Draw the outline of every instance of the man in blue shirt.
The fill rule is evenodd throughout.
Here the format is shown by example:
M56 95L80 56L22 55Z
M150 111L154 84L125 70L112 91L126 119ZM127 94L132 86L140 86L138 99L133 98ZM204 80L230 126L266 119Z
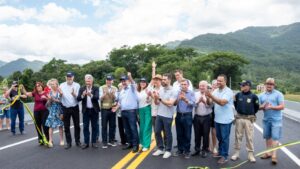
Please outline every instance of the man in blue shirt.
M195 102L195 96L193 91L189 90L189 84L188 80L184 79L180 80L181 86L181 90L179 93L176 101L177 105L177 115L175 119L177 136L178 150L174 155L174 156L183 155L184 153L185 158L190 158L191 133L192 129L193 120L192 113Z
M219 164L223 164L227 162L228 160L229 144L230 132L233 119L234 121L233 102L233 93L231 89L226 86L227 80L227 79L226 75L219 75L217 79L217 83L218 87L213 93L207 92L206 91L206 96L212 99L215 104L214 108L215 112L215 126L216 130L217 138L219 142L219 147L218 154L214 155L214 157L221 157L218 161Z
M118 106L114 107L113 107L112 111L115 112L120 106L121 110L121 114L125 130L125 132L128 142L128 146L124 148L124 150L133 148L133 153L134 153L138 152L139 148L139 139L137 127L137 118L138 100L136 86L135 82L133 80L130 72L128 72L128 76L123 76L120 78L123 88L119 95Z
M263 136L265 140L266 138L266 143L267 149L278 146L278 141L281 137L282 123L282 111L284 108L284 97L282 93L275 89L275 80L272 78L268 78L266 81L265 85L266 91L259 95L260 109L263 110L264 114L263 123ZM261 158L262 159L267 159L272 158L272 164L277 164L277 160L276 151L272 151L272 152L264 154Z

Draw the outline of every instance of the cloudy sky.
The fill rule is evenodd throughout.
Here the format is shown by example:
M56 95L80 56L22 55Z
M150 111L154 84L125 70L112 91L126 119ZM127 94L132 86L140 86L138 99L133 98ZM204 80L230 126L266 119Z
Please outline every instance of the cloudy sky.
M288 24L300 21L300 0L252 0L248 1L244 0L51 0L0 0L0 60L5 61L10 61L19 58L25 58L29 60L36 60L49 61L52 57L61 58L73 63L86 63L92 60L97 60L104 59L110 50L125 45L133 45L141 43L165 43L170 41L188 39L200 34L211 33L225 33L238 30L250 26L275 26Z

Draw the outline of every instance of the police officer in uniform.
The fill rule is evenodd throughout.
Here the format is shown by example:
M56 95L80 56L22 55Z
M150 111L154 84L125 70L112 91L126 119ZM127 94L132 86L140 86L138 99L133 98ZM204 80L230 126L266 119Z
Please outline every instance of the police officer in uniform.
M259 103L258 98L255 94L251 92L251 81L247 80L240 82L241 91L235 95L235 99L234 104L237 114L235 117L235 152L231 158L231 160L236 161L239 157L239 152L244 133L245 131L246 139L246 148L248 152L248 160L253 163L256 162L254 155L253 136L254 128L253 123L255 122L256 118L255 114L256 114L259 109Z

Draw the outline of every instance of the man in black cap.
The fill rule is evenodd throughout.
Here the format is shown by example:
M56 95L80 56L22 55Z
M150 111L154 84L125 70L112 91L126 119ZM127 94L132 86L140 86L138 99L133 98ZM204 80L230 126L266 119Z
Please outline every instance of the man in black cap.
M253 134L254 128L253 123L255 122L256 118L255 114L256 114L259 108L259 104L258 97L254 94L251 91L251 81L247 80L245 80L240 83L239 83L241 88L241 92L237 93L235 96L234 104L237 112L237 114L235 117L235 152L231 158L231 160L236 161L239 157L239 152L241 145L244 131L246 135L246 148L248 152L248 159L249 161L254 163L256 161L253 153L254 149L253 142Z
M66 75L66 82L65 82L60 85L60 89L62 92L62 98L61 103L62 101L63 117L64 127L66 140L67 144L65 148L66 149L67 149L71 148L72 144L72 139L70 129L70 122L71 118L73 119L75 140L76 146L80 147L81 146L80 139L80 123L79 108L77 98L80 87L79 83L74 82L74 73L69 71Z
M20 98L27 98L26 94L22 93L21 94L19 98L17 98L18 96L18 88L20 88L21 92L23 92L22 87L23 89L23 85L21 85L19 86L17 81L13 81L12 84L11 88L5 93L5 97L10 99L12 102L16 99L17 99L10 109L11 117L11 131L14 136L15 134L15 130L16 118L18 115L19 121L19 129L21 134L25 133L24 132L24 109L23 104L20 100Z
M120 106L121 110L121 114L123 122L128 143L129 143L128 146L123 148L124 150L133 148L132 149L132 153L137 153L139 149L139 138L137 126L137 116L138 102L136 84L133 79L130 72L128 72L128 76L121 76L120 80L122 84L123 88L120 93L117 106L113 107L112 111L115 112Z
M107 75L106 78L106 84L100 87L99 92L100 90L100 95L101 111L102 139L102 144L103 142L102 148L108 148L108 145L112 146L116 146L115 140L116 124L116 112L112 112L112 109L116 104L117 93L118 89L114 86L113 85L113 78L111 75ZM109 131L108 133L107 130L109 124ZM109 135L107 138L107 132Z

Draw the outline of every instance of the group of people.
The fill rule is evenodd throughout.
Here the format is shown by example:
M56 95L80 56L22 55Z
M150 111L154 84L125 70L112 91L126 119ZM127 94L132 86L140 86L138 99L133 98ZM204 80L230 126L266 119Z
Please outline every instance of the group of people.
M70 131L70 122L73 118L75 145L85 150L90 146L98 149L98 141L101 133L102 141L102 148L108 148L108 146L116 146L116 140L115 136L117 119L120 137L120 143L124 145L123 149L132 149L132 153L149 151L151 142L152 130L154 131L157 147L152 155L167 158L174 156L182 156L186 158L200 155L205 159L211 151L214 157L219 158L218 163L223 164L228 161L231 125L235 124L235 141L234 152L230 160L238 160L243 135L246 135L246 146L248 153L248 158L251 162L255 162L253 140L254 123L256 119L255 114L260 110L264 110L263 127L263 136L266 141L267 148L276 147L281 136L282 115L281 111L284 107L284 99L282 94L274 88L275 80L269 77L265 82L266 90L258 96L251 92L251 81L247 80L240 83L241 91L236 94L226 85L227 77L221 74L210 84L206 81L199 81L199 90L194 91L191 81L184 78L182 70L176 70L174 74L176 81L171 85L172 74L168 73L161 75L156 73L156 63L152 62L152 79L148 82L146 78L141 78L136 84L130 72L120 77L120 83L117 87L113 86L114 78L110 75L106 75L106 84L98 88L94 84L94 77L89 74L85 74L85 85L80 87L78 83L74 82L74 73L70 72L66 73L66 82L59 84L56 79L50 79L45 87L41 82L37 82L32 92L27 92L24 86L13 81L12 87L5 92L4 96L12 101L17 95L21 98L34 97L34 116L37 126L47 138L48 143L43 142L42 133L38 132L39 144L53 147L53 129L59 128L61 146L65 145L65 149L72 148L72 139ZM15 121L18 114L20 134L24 133L24 109L22 103L19 99L10 107L11 119L11 132L15 136ZM174 117L176 126L177 151L172 154L173 143L172 128ZM84 144L80 143L80 114L79 103L82 103L82 113ZM262 159L272 159L273 164L277 163L276 150L262 155ZM192 127L194 127L195 143L195 151L191 153L191 143ZM63 138L63 127L65 132L66 145ZM101 115L101 132L99 121Z

